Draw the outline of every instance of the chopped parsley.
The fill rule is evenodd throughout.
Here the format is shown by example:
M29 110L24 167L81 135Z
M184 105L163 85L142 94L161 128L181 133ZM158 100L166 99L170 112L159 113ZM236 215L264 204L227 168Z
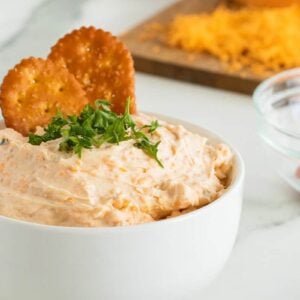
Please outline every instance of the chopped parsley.
M9 143L9 140L6 138L2 138L0 142L0 146L3 145L5 145Z
M88 149L97 148L106 143L114 144L118 144L124 141L130 140L134 140L134 146L140 149L149 156L156 160L159 166L164 167L158 157L158 148L160 141L155 143L150 140L151 134L160 126L157 120L153 121L148 125L138 128L131 116L129 111L130 103L130 98L127 101L125 112L122 116L111 111L110 106L110 102L106 100L95 100L95 108L88 104L83 109L79 116L72 115L64 117L60 111L51 122L44 130L44 135L39 135L31 133L29 136L29 143L33 145L40 145L40 143L63 138L59 145L59 150L65 152L72 152L81 157L83 148Z

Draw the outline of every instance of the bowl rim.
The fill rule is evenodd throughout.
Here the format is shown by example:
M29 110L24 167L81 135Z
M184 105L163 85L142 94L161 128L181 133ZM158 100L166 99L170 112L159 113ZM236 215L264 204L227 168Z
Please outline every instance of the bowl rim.
M264 114L261 109L261 105L259 103L259 97L263 92L266 88L270 86L278 80L284 77L292 76L295 75L299 75L300 78L300 67L296 67L298 68L295 68L283 71L270 77L265 80L263 80L260 84L256 85L258 86L254 89L252 97L254 101L255 107L258 112L264 116Z
M215 208L222 205L231 194L243 184L245 176L245 165L241 155L233 146L214 132L196 124L173 117L162 114L149 112L141 112L148 115L157 117L159 119L186 127L189 131L197 133L192 128L202 132L207 136L208 140L214 140L227 145L233 153L234 157L234 172L232 181L228 187L222 195L214 201L191 212L174 217L166 219L140 224L120 226L98 227L77 227L54 225L41 224L12 218L0 215L0 224L3 222L38 230L54 231L64 233L82 233L86 234L105 233L120 233L138 231L147 229L158 228L165 225L184 222L191 218L198 217ZM0 125L3 121L0 114Z
M265 103L266 97L264 97L264 92L276 82L281 79L288 79L292 77L298 76L300 80L300 67L295 68L283 71L261 82L255 89L252 95L253 100L255 109L258 114L270 125L278 131L292 138L300 139L300 134L292 132L291 131L280 126L275 122L270 121L263 109ZM283 97L292 96L296 93L300 93L300 86L296 87L288 88L285 90L278 92L274 98L276 99Z

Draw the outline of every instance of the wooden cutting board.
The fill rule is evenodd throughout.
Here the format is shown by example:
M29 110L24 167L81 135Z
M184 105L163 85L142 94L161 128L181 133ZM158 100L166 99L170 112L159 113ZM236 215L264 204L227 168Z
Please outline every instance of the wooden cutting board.
M207 54L193 54L193 59L189 59L192 55L182 50L166 46L157 36L150 39L142 39L143 34L150 24L157 23L166 24L172 20L175 15L180 14L194 13L206 11L212 11L220 2L220 0L181 0L129 31L120 36L132 53L135 64L135 69L139 71L171 78L210 86L243 93L251 94L257 85L263 78L257 76L246 70L242 72L230 72L215 58Z

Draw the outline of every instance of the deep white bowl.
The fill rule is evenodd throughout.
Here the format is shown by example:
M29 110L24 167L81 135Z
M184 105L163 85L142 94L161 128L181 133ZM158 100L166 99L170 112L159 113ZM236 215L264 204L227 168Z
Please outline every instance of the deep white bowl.
M121 300L150 300L187 299L195 295L219 273L229 256L237 234L242 202L242 194L244 178L244 164L239 154L232 147L235 157L231 184L227 191L216 201L193 212L174 218L136 226L105 228L75 228L41 225L15 220L0 216L0 299L7 300ZM179 123L192 131L208 137L211 144L224 141L209 131L194 125L173 118L157 115L157 117L172 123Z

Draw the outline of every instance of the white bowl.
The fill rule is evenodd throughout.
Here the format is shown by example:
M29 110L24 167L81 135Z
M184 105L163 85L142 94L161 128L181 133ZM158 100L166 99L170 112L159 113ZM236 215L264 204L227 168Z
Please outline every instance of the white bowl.
M193 212L174 218L136 226L105 228L77 228L41 225L15 220L0 216L0 299L7 300L120 300L189 299L215 278L224 265L232 249L237 233L241 209L244 177L244 164L239 154L233 149L235 157L232 181L227 191L214 202ZM157 117L172 123L179 123L192 131L208 137L211 143L223 142L218 136L202 128L173 118L157 115Z

